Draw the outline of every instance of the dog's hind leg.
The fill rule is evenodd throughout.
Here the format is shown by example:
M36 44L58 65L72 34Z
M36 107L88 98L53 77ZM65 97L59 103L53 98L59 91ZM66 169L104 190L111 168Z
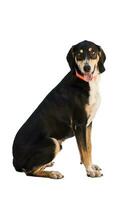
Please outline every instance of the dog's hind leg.
M44 169L48 167L52 167L54 164L54 162L49 162L51 163L48 163L44 165Z
M56 179L60 179L64 177L60 172L56 171L46 171L46 169L45 168L53 166L54 163L52 161L60 150L61 150L61 146L57 139L53 138L48 138L51 139L51 145L49 145L46 147L45 147L39 151L37 151L33 156L33 160L31 157L30 165L32 160L32 164L34 167L30 170L25 171L26 175L30 176L43 177L51 178ZM36 163L40 160L43 159L42 164L38 164ZM46 161L50 160L49 161L49 162ZM51 160L50 158L51 156Z
M56 171L46 171L44 167L45 166L42 166L34 168L31 172L27 173L25 173L29 176L43 177L55 179L60 179L64 177L60 172Z

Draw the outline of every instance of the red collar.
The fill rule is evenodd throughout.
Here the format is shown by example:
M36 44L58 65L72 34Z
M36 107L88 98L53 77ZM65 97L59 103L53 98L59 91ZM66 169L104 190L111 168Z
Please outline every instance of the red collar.
M89 78L88 76L79 74L76 70L76 77L77 77L82 80L86 82L89 82L94 80L94 82L97 78L97 74L96 76L91 75L93 76Z

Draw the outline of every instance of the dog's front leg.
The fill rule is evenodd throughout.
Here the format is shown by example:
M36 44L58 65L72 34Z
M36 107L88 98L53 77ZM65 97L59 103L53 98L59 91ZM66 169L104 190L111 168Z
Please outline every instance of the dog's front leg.
M101 170L97 165L93 165L92 162L92 152L91 135L92 123L87 127L83 125L76 126L76 130L75 133L76 139L78 146L79 151L80 153L81 161L84 165L87 173L87 176L94 177L98 177L102 176Z

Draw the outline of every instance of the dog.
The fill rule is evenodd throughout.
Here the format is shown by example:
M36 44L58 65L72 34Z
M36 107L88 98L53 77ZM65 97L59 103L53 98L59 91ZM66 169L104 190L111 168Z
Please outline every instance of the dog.
M91 139L91 135L92 123L95 115L100 103L100 96L98 86L101 73L105 72L104 63L107 57L101 47L92 42L85 40L71 47L67 55L67 60L71 69L71 70L64 78L45 98L33 113L19 130L15 137L13 144L13 164L16 170L16 171L23 172L30 176L45 177L56 179L60 179L64 177L59 171L46 171L46 168L53 166L53 160L57 154L62 148L63 141L74 136L75 136L79 150L81 162L85 167L87 176L92 177L102 177L102 171L100 167L92 164Z

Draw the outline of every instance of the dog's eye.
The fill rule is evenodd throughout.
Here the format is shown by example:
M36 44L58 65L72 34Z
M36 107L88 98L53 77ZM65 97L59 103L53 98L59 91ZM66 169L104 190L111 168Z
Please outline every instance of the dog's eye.
M96 54L95 51L90 52L93 54L91 55L95 55Z
M90 54L91 58L96 58L96 54L97 55L95 51L91 51Z
M79 61L83 60L83 58L82 54L77 54L76 59Z

